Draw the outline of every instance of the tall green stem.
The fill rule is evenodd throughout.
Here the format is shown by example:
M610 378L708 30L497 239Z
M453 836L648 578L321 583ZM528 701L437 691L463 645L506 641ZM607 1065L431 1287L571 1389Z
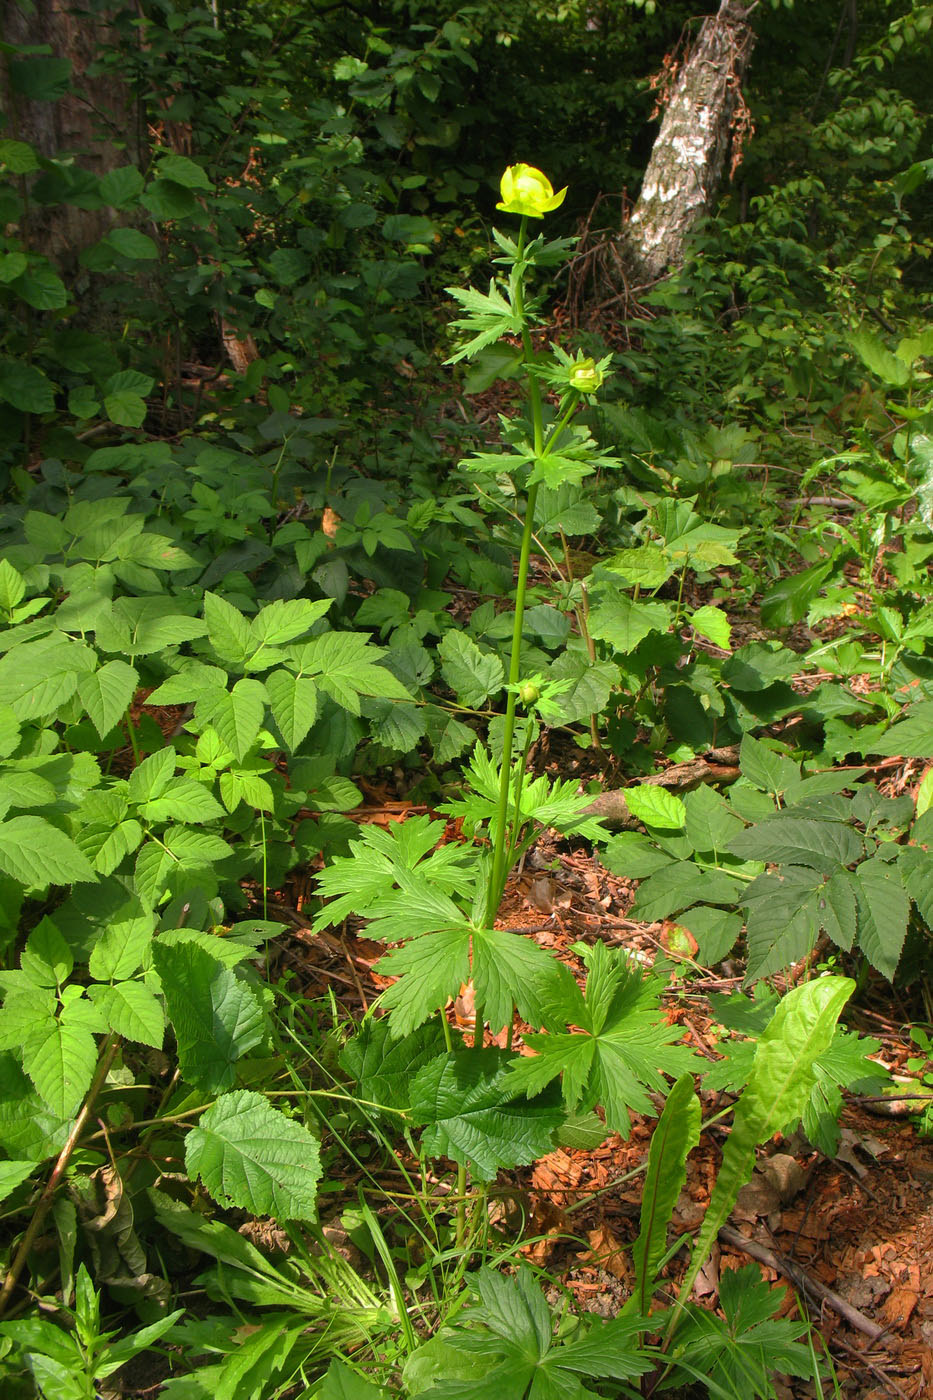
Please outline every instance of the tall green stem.
M509 675L510 691L508 695L504 729L499 793L496 818L493 864L489 882L486 910L486 925L492 927L504 890L506 875L506 846L512 750L518 696L514 688L519 680L525 599L538 488L537 482L528 489L519 560ZM514 310L523 319L522 338L525 366L533 365L535 356L524 312L523 259L527 220L523 218L517 246ZM543 409L540 382L535 374L527 373L535 454L541 455L544 443ZM483 1041L478 1007L476 1044Z

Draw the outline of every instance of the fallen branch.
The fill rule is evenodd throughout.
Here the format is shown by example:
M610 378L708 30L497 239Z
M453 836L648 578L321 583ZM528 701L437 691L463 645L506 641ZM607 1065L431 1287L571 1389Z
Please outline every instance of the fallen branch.
M798 1289L813 1300L827 1304L851 1326L876 1342L888 1329L879 1326L818 1280L809 1276L797 1264L750 1239L727 1225L719 1230L720 1241L740 1250L760 1262L782 1274Z

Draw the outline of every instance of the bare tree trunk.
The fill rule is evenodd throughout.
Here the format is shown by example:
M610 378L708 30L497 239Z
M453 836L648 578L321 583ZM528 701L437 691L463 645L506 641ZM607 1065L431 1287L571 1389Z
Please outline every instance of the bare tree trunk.
M748 18L756 5L745 0L722 0L718 14L705 19L693 48L673 74L668 93L660 98L664 115L634 211L623 232L623 246L629 270L636 281L643 284L657 279L666 269L682 263L685 239L699 218L712 207L731 143L733 171L740 157L742 136L751 128L740 86L756 40Z
M11 65L19 61L13 55L0 65L0 102L8 120L3 135L32 144L42 156L57 158L74 155L78 166L100 176L113 168L139 161L140 143L135 102L123 79L116 75L87 76L86 71L110 37L107 11L91 13L69 0L0 1L3 41L20 47L48 45L54 58L67 58L72 64L70 91L55 100L36 100L19 91L11 78ZM32 206L29 218L29 245L55 261L66 271L74 270L79 252L108 232L114 217L109 209L83 209L71 204Z

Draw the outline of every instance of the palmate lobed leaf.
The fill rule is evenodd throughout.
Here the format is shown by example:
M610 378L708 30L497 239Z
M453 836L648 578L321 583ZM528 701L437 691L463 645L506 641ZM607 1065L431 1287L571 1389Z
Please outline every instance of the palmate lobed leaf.
M648 1091L667 1092L666 1076L676 1078L695 1069L698 1058L685 1046L673 1044L683 1035L679 1027L666 1024L659 1002L660 981L647 978L620 953L612 953L599 943L586 953L589 970L585 999L574 985L561 984L562 1002L550 1008L551 1014L562 1014L565 1023L581 1026L583 1030L547 1035L526 1035L525 1045L536 1053L513 1064L512 1075L518 1087L533 1095L561 1075L564 1099L569 1107L599 1102L605 1110L607 1128L627 1138L630 1128L629 1110L650 1116L656 1113Z

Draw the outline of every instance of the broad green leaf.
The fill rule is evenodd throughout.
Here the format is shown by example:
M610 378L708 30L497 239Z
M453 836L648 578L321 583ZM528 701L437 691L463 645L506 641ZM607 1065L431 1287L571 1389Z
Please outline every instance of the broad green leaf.
M603 566L623 576L628 584L651 590L663 585L675 570L675 564L658 544L649 543L640 546L620 549Z
M119 255L134 260L150 261L159 258L159 249L157 243L150 237L139 230L128 227L116 227L111 230L106 241Z
M101 738L107 735L126 712L135 693L139 679L137 671L131 666L121 660L112 660L98 670L81 678L78 687L78 696Z
M9 612L25 597L26 586L22 576L7 559L0 559L0 606Z
M625 831L613 837L607 844L602 854L603 863L612 873L629 878L641 880L674 863L674 857L662 850L645 834L632 831Z
M223 809L204 783L192 778L172 778L160 796L140 804L139 814L147 823L174 821L189 823L207 822L223 815Z
M105 203L115 208L129 203L141 193L144 186L144 178L136 166L128 165L109 170L100 179L100 194Z
M702 870L691 861L677 861L645 879L639 886L631 913L644 921L653 922L667 918L699 901L704 903L732 905L740 899L744 887L740 881L721 870Z
M168 945L157 939L152 946L153 962L160 979L169 1017L176 1035L180 1071L187 1081L210 1093L216 1093L229 1088L234 1083L236 1060L261 1043L265 1034L265 1018L256 994L228 968L193 942Z
M636 1279L636 1307L647 1317L658 1273L666 1248L668 1227L678 1198L686 1180L686 1161L690 1151L699 1143L701 1112L699 1100L695 1093L692 1075L684 1074L673 1086L652 1136L642 1198L639 1235L632 1250Z
M742 920L739 915L720 908L702 905L680 912L676 921L695 938L697 943L696 960L704 967L713 968L725 959L735 946L742 932Z
M5 1201L20 1184L28 1178L38 1165L38 1162L17 1160L0 1161L0 1202Z
M858 888L854 874L845 869L836 871L823 887L818 902L819 916L821 927L837 946L845 950L851 949L858 930Z
M186 156L171 152L162 151L158 158L158 173L160 178L189 189L212 190L214 186L202 165Z
M247 770L231 770L220 774L219 784L222 800L227 811L232 814L242 801L259 811L273 812L275 807L275 796L269 783L257 773Z
M307 599L277 600L263 607L250 623L250 634L252 646L280 646L305 634L332 607L333 599L328 599L313 601Z
M871 748L870 752L886 756L933 758L933 700L912 706L909 715L895 723Z
M719 1231L730 1214L740 1190L753 1172L755 1147L801 1118L816 1079L814 1065L832 1043L840 1013L856 986L851 979L824 976L787 992L757 1044L751 1078L739 1101L705 1217L693 1249L690 1262L668 1330L670 1336Z
M606 641L616 652L626 655L634 651L641 641L653 631L666 632L671 619L670 609L663 603L637 603L620 593L592 608L590 615L590 633L593 638Z
M23 1043L31 1034L47 1032L55 1016L58 1000L53 990L26 984L8 992L0 1016L0 1051L21 1050Z
M367 636L354 633L331 632L293 648L294 663L301 671L318 679L318 683L338 705L356 715L360 714L360 695L369 695L392 699L412 699L408 691L386 667L376 664L384 654L384 649L371 645Z
M114 826L104 825L83 827L77 832L75 840L80 850L91 860L96 872L102 875L108 875L114 872L126 856L132 854L139 846L143 839L143 827L134 819L127 819Z
M150 945L155 927L155 915L134 896L130 896L126 903L109 914L105 925L96 940L90 954L88 966L91 976L98 981L121 981L132 976L141 966Z
M230 692L223 692L218 702L210 707L209 718L224 744L228 747L237 759L243 760L259 735L266 706L266 690L262 683L254 679L246 678L238 681Z
M142 427L148 411L145 399L130 390L122 389L104 396L103 404L106 415L111 422L119 426L134 428Z
M75 1016L75 1003L70 1003L60 1015L29 1034L24 1041L22 1053L23 1066L45 1103L59 1118L69 1118L76 1112L90 1085L97 1061L97 1046L93 1035L81 1018Z
M381 1105L389 1108L406 1109L410 1107L412 1081L419 1068L447 1051L442 1029L435 1017L399 1040L393 1029L393 1017L372 1018L367 1016L353 1038L347 1042L340 1054L340 1066L356 1081L358 1097L371 1105Z
M746 890L741 901L747 907L747 954L746 983L790 967L807 954L814 945L820 925L820 905L824 884L822 874L810 867L787 866L777 874L766 873L758 877Z
M65 307L68 302L68 292L64 283L52 266L34 265L11 284L11 288L29 305L39 310L56 310ZM24 363L21 368L37 376L41 373L33 367Z
M164 1038L165 1020L160 1003L154 994L144 983L136 981L122 981L110 986L92 985L88 992L95 1005L106 1018L111 1029L126 1039L161 1049Z
M319 1400L386 1400L387 1392L383 1389L335 1359L331 1361L320 1387L318 1394Z
M854 827L842 822L813 820L794 815L796 808L765 820L735 835L729 843L728 850L742 859L784 865L808 866L827 875L860 859L865 848L862 839Z
M739 758L742 775L763 791L781 795L789 786L800 782L800 767L785 757L775 753L764 744L746 734L741 741Z
M742 821L737 815L710 785L704 783L694 790L686 793L683 800L686 812L685 835L696 852L720 852L727 849L729 840L743 830Z
M850 333L849 342L866 367L886 384L893 387L903 388L910 381L910 366L886 347L882 341L868 330L860 329Z
M625 801L632 815L646 825L665 830L679 830L684 827L686 819L686 809L681 799L663 787L651 785L642 785L625 789Z
M39 923L30 935L22 954L20 964L22 970L35 985L47 987L59 987L67 980L74 966L74 957L70 947L52 920L47 915Z
M760 605L762 623L767 626L780 627L791 626L803 619L822 588L829 580L837 565L832 559L818 564L782 579L765 592Z
M862 862L854 873L858 906L858 944L873 966L892 982L894 977L906 937L909 913L909 901L898 866L876 857Z
M44 889L53 884L68 884L95 880L96 876L88 860L68 836L42 817L25 815L0 822L0 869L29 888Z
M222 661L242 664L253 649L250 624L242 614L225 599L214 593L206 592L204 596L204 618L207 625L207 636L212 647Z
M283 669L278 669L266 676L264 682L274 720L288 750L294 752L309 732L317 716L317 687L311 678L298 677Z
M231 849L223 838L215 832L200 830L187 826L173 826L164 833L164 841L171 855L182 868L191 869L208 866L227 857Z
M933 928L933 855L921 846L912 845L900 848L897 863L900 869L903 885L910 897L917 906L928 928Z
M153 800L161 796L168 785L175 771L177 756L173 747L168 746L147 757L131 773L128 783L127 795L130 803L140 803Z
M704 605L695 611L690 618L691 625L696 632L709 639L720 648L728 650L730 646L731 626L727 614L717 607L710 605Z
M443 677L461 704L474 709L483 705L490 695L497 693L504 683L504 671L501 659L495 654L483 653L472 639L462 632L451 630L445 634L438 647Z
M468 1165L480 1178L490 1180L499 1168L528 1164L551 1149L551 1134L563 1118L559 1103L540 1097L531 1102L519 1096L520 1090L508 1076L513 1057L497 1050L485 1049L451 1054L428 1063L416 1074L412 1087L412 1119L424 1127L423 1148L431 1155L448 1156L461 1165Z
M197 1127L188 1132L185 1142L186 1168L191 1179L198 1179L221 1206L246 1210L253 1216L271 1216L278 1220L316 1220L316 1189L320 1175L319 1146L305 1126L272 1107L260 1093L241 1091L223 1095L200 1119Z
M74 695L80 678L96 668L96 659L91 649L80 643L52 637L12 647L0 661L0 703L10 706L19 720L27 720L52 715Z

